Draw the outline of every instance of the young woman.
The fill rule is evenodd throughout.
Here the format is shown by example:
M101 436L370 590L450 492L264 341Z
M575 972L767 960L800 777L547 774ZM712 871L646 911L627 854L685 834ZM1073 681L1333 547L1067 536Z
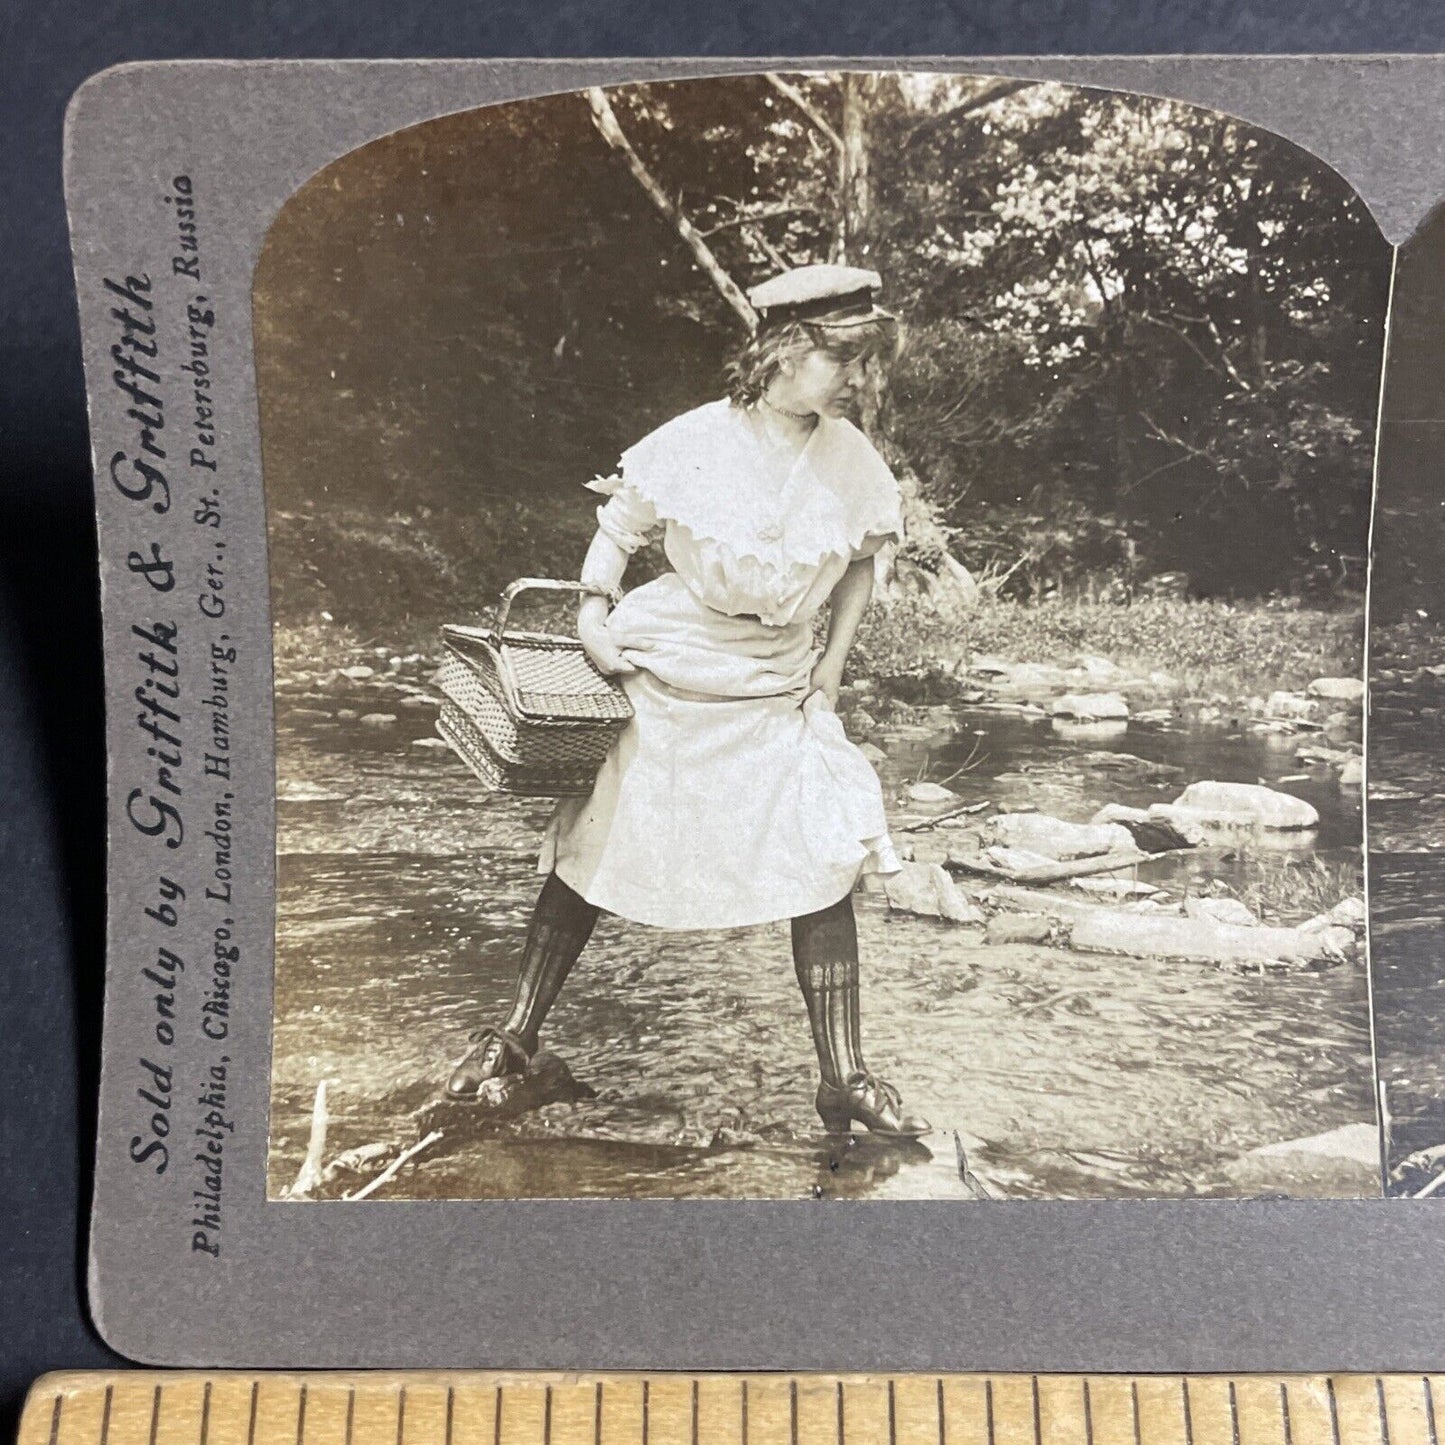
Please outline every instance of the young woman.
M452 1098L474 1098L487 1078L523 1070L538 1046L538 1030L602 910L663 929L720 928L791 918L793 958L821 1068L816 1108L829 1131L847 1131L855 1120L877 1134L913 1140L929 1129L865 1063L860 1042L858 952L851 893L863 873L897 871L877 777L833 712L851 645L871 596L874 553L901 530L898 487L884 460L844 414L862 386L866 365L896 354L897 322L877 305L878 273L840 266L808 266L783 273L750 292L760 326L731 368L731 395L678 416L623 453L619 474L590 484L607 496L581 577L599 590L579 608L578 635L599 669L620 676L636 712L603 764L590 797L562 800L549 826L538 867L546 876L523 950L512 1008L502 1025L483 1029L447 1081ZM603 594L619 584L630 556L660 529L671 571L629 592L611 613ZM828 604L827 645L816 649L812 622Z

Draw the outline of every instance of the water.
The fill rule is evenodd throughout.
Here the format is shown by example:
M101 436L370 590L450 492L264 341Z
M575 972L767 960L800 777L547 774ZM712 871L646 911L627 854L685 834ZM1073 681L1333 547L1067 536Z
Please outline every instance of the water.
M994 1197L1144 1197L1237 1192L1224 1167L1252 1147L1374 1119L1364 968L1245 975L1207 966L1085 955L1037 945L985 946L980 931L894 913L860 896L865 1049L872 1065L936 1126L922 1146L901 1147L867 1139L830 1147L811 1108L816 1066L783 924L714 933L663 933L604 917L544 1029L544 1041L598 1097L554 1104L497 1127L454 1120L442 1147L386 1188L388 1197L573 1196L966 1198L952 1134ZM551 804L486 793L450 753L413 744L430 735L434 713L416 694L370 682L278 699L278 921L271 1189L295 1177L316 1082L329 1079L333 1124L327 1155L364 1142L415 1138L414 1112L428 1103L472 1029L505 1011L518 948L538 885L534 849ZM939 779L974 760L950 785L967 798L1085 818L1104 802L1167 801L1194 777L1255 781L1300 773L1290 750L1238 734L1131 725L1123 739L1060 738L1047 723L967 709L939 720L938 731L885 735L884 794L894 800L920 772ZM1321 808L1318 848L1345 859L1360 830L1359 804L1321 773L1289 786ZM1187 859L1185 872L1247 881L1253 855L1217 849ZM395 711L396 724L370 727L340 711ZM1161 860L1150 881L1183 883L1177 864Z
M1421 669L1385 667L1372 680L1370 772L1370 900L1376 1024L1381 1085L1390 1119L1388 1161L1392 1173L1412 1151L1445 1143L1445 1055L1439 1044L1445 1036L1445 974L1440 958L1445 916L1445 785L1440 758L1445 739L1445 680ZM1392 1192L1408 1193L1424 1184L1428 1176L1407 1171L1391 1183Z

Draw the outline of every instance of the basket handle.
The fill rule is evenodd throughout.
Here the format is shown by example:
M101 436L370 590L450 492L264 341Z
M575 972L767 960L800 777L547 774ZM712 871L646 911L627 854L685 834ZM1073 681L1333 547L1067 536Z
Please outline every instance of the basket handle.
M513 601L523 592L535 590L544 591L562 591L605 596L616 606L621 600L621 589L577 581L537 578L520 578L510 584L502 593L493 628L493 642L498 649L502 646L504 632Z

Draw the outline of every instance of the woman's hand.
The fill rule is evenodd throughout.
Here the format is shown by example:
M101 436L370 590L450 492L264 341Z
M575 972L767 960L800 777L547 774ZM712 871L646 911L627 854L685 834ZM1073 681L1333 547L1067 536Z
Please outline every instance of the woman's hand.
M825 652L814 666L811 673L809 683L809 693L822 691L831 708L836 708L840 689L842 684L843 664L841 660L831 657Z
M623 656L608 632L608 604L605 598L598 596L589 596L580 604L577 627L579 638L587 655L602 673L612 675L635 672L636 667Z

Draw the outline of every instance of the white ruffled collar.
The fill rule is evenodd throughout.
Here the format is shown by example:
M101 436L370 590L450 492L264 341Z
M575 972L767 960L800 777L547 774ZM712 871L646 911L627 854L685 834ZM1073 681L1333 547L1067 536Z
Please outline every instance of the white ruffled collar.
M821 417L779 486L764 444L741 410L726 399L707 403L664 424L621 455L621 476L589 482L593 489L611 494L625 481L654 509L659 519L685 527L695 539L715 542L740 558L750 556L775 565L815 566L829 555L850 556L867 537L895 533L900 529L898 488L890 470L867 438L845 418Z

